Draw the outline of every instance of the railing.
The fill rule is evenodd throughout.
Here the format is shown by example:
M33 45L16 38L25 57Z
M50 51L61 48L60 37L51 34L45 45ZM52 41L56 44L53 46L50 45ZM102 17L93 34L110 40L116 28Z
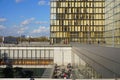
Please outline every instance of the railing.
M0 80L30 80L30 78L8 78L10 79L6 78L0 78ZM38 78L34 78L34 80L74 80L72 79L54 79L44 78L46 79ZM120 80L120 79L93 79L96 80ZM92 79L74 79L77 80L94 80Z
M59 47L59 46L61 47L64 46L62 47L67 46L72 46L68 44L67 45L65 44L56 44L52 45L48 42L30 42L32 43L22 42L24 43L16 44L6 44L0 43L0 47L44 47L51 46L49 47L54 46Z

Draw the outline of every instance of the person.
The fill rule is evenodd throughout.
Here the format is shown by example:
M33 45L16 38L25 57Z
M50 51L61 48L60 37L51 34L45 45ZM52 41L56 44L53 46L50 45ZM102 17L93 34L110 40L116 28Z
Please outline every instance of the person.
M98 45L100 43L99 39L98 41Z

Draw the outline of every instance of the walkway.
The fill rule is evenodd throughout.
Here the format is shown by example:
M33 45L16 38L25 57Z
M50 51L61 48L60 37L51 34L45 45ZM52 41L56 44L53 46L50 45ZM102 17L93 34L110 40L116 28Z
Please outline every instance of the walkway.
M75 44L77 45L73 45L72 49L74 53L75 53L81 58L85 61L91 66L98 72L101 73L103 78L109 78L120 77L120 49L118 48L107 47L103 47L96 45L97 46L93 45L89 45Z

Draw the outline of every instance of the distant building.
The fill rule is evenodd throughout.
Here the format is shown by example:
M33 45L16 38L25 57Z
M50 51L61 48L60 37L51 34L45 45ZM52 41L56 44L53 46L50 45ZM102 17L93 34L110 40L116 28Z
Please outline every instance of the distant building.
M21 38L26 38L26 36L25 35L21 35Z
M105 8L105 36L106 44L112 45L112 46L116 47L120 45L120 0L105 0L105 5L106 3Z
M3 37L2 39L3 43L12 44L18 44L18 42L17 38L13 37Z
M99 41L104 41L103 35L104 33L104 22L105 18L104 16L105 0L51 0L51 15L50 32L50 39L51 43L64 43L66 44L70 42L90 43L97 43Z

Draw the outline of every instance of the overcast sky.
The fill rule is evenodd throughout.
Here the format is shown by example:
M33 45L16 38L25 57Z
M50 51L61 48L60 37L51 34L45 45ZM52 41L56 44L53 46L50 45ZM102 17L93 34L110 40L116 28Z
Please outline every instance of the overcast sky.
M0 0L0 36L18 36L23 35L36 37L37 36L49 36L50 20L50 0Z

